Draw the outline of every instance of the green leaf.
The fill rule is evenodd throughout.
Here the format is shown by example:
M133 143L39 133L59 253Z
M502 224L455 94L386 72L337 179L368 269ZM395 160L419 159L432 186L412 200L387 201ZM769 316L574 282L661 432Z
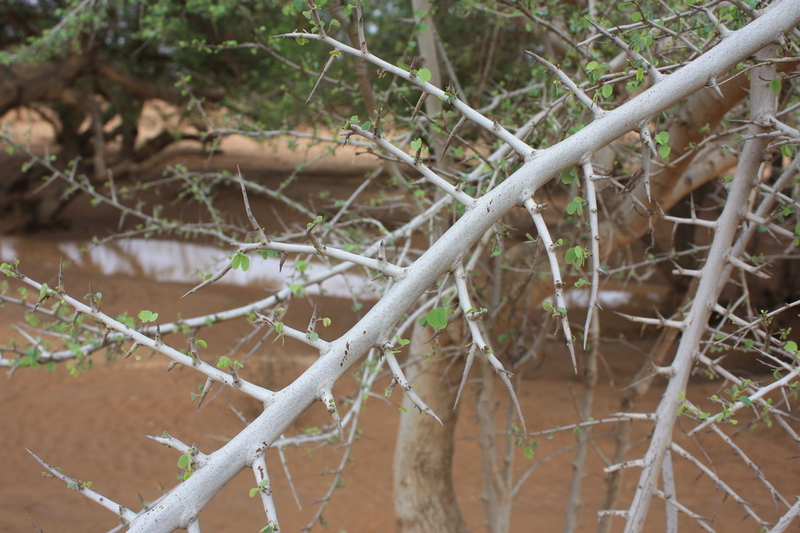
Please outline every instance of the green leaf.
M797 344L793 341L789 341L785 344L784 348L788 351L793 352L797 352L798 348Z
M186 469L190 467L191 463L191 455L189 454L184 454L179 457L177 464L178 467L182 469Z
M603 98L608 99L613 93L613 87L609 84L604 84L601 89L601 93L603 97Z
M426 317L428 324L437 329L444 329L447 325L447 311L446 307L440 306L429 311Z
M395 339L398 343L400 346L404 346L410 344L410 340L408 339L401 338L399 335L395 335Z
M532 459L534 456L534 451L531 445L527 446L526 446L523 453L524 457L528 459Z
M316 342L319 338L319 337L318 333L314 332L310 332L308 336L309 340L313 341L311 342Z
M577 182L578 180L573 168L565 171L561 174L560 179L563 184L568 185Z
M239 253L238 252L232 257L231 262L231 268L235 270L239 268L241 263L241 261L243 256Z
M431 74L430 70L426 68L422 68L417 71L417 77L423 82L428 82L431 78Z
M154 322L158 319L158 313L154 313L148 310L142 310L138 315L138 317L143 323Z
M422 146L422 140L419 138L412 140L410 144L412 149L416 151L420 150Z
M232 362L230 358L226 356L221 356L217 364L217 368L226 368L231 366Z
M769 86L773 94L777 94L781 92L782 84L781 79L779 78L773 78L770 82Z
M654 140L660 145L664 145L668 143L670 137L668 132L667 131L663 131L655 135Z
M739 397L739 399L742 403L744 405L747 407L751 407L753 405L752 400L747 396L743 395Z
M240 264L241 268L243 271L247 271L249 268L250 264L250 260L248 256L243 254L241 256L241 260Z
M401 405L399 407L400 412L403 413L407 413L408 411L408 409Z
M207 345L206 341L199 339L195 343L197 347L202 348L207 348L208 345Z
M574 197L567 206L567 212L570 216L576 213L580 216L582 215L582 210L584 199L580 197Z

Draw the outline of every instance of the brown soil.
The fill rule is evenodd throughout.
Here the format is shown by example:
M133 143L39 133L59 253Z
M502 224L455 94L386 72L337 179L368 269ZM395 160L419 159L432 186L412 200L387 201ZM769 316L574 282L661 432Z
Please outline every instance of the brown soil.
M178 482L177 454L144 437L167 432L209 454L243 425L229 410L229 404L251 420L259 412L256 402L226 389L198 411L188 398L202 379L184 367L166 374L164 357L140 352L141 361L133 357L105 363L100 356L92 369L73 378L62 364L51 375L42 369L19 371L0 385L2 412L0 480L0 532L32 531L31 520L44 533L105 531L118 525L113 515L56 480L41 477L42 467L24 450L29 449L70 476L93 482L92 488L133 510ZM371 532L393 530L392 457L398 416L420 416L398 412L399 392L387 403L371 398L361 420L362 436L356 444L343 481L323 515L329 531ZM253 299L253 289L216 285L180 301L190 285L154 282L134 276L104 277L98 273L73 270L68 273L65 287L76 296L92 290L103 292L103 310L136 312L144 307L159 311L164 320L241 305ZM538 438L534 459L524 458L519 448L515 464L517 478L535 467L514 501L512 531L560 531L571 473L573 434L568 431ZM543 366L527 373L519 394L530 431L544 430L576 421L575 403L582 390L562 349L556 343L548 347ZM312 502L326 492L330 477L320 473L337 466L342 450L332 445L316 450L287 449L287 459L303 508L296 507L276 452L267 455L283 531L296 531L310 520L318 506ZM475 391L471 388L462 401L455 460L455 487L468 529L483 531L480 449L476 440ZM713 520L712 527L718 532L759 531L758 525L686 460L674 459L679 501ZM715 470L765 518L775 521L786 509L780 504L777 511L766 489L715 434L704 434L695 439L678 438L679 444ZM742 430L735 439L781 493L792 499L800 490L796 455L798 446L778 427L767 430L762 423L753 434ZM202 530L221 532L258 531L265 523L259 500L247 497L255 483L250 472L243 472L215 497L201 516ZM626 384L643 363L654 332L630 345L609 342L603 349L605 360L594 409L596 419L617 410ZM243 377L273 388L285 387L314 357L300 346L269 344L247 363ZM612 424L594 428L595 446L589 456L579 531L594 531L605 488L602 458L613 454ZM84 238L99 227L115 227L116 217L102 210L90 211L77 200L65 214L73 222L70 230L57 230L38 238ZM227 352L251 326L240 324L205 332L210 359ZM349 311L350 302L316 299L336 321L326 336L334 339L357 316ZM21 258L26 275L51 283L58 266L49 259ZM294 430L328 424L329 417L318 404L296 422ZM5 337L20 337L8 329L21 318L20 310L8 305L0 309L0 325ZM639 458L646 448L650 423L636 422L636 439L628 458ZM691 385L694 398L707 398L718 392L723 382L699 380ZM664 503L654 500L650 531L664 530ZM620 508L625 508L635 486L638 470L627 473ZM664 387L660 382L636 410L652 411ZM498 427L503 425L509 397L497 385ZM299 300L290 311L302 323L311 308ZM681 516L682 531L700 530L694 522ZM339 393L354 389L350 377L339 384ZM216 163L232 167L239 161L234 157ZM615 319L607 318L606 326L611 333ZM235 204L235 194L223 201ZM617 518L615 530L620 530L623 522ZM178 348L186 342L176 338Z

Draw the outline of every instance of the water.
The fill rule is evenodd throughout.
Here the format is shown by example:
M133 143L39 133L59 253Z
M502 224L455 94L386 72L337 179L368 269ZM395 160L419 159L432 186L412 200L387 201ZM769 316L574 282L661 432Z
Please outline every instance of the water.
M2 238L0 242L0 261L7 262L17 258L22 265L31 264L57 272L60 260L72 262L70 269L110 277L122 276L145 279L159 283L199 284L202 280L199 270L209 273L216 272L228 262L230 252L214 246L171 240L130 239L112 242L100 247L92 247L90 242L76 241L61 241ZM287 258L281 270L279 258L262 259L259 254L252 254L249 271L232 270L215 283L242 286L254 286L278 290L303 280L294 260ZM378 300L381 287L354 268L350 272L332 277L318 285L307 287L306 292L312 294L325 294L332 297L351 298L355 295L361 300ZM313 275L323 271L327 267L316 261L308 261L304 274Z
M229 259L230 251L215 246L172 240L131 239L112 242L101 247L91 247L90 242L0 238L0 261L7 262L17 257L23 265L32 264L56 272L60 261L72 261L70 269L112 277L124 276L162 283L199 284L202 280L199 270L209 273L218 271ZM287 258L281 270L279 258L262 259L259 254L252 254L249 271L232 270L215 283L247 287L259 287L278 290L303 281L295 259ZM599 292L598 301L604 309L654 316L652 309L669 300L668 287L654 284L627 284L607 282ZM361 268L352 268L349 272L335 276L319 284L307 287L305 293L341 298L377 301L381 294L381 286L370 281ZM589 302L589 290L572 288L565 291L568 308L573 311L585 309ZM323 272L326 267L315 259L305 263L307 276Z

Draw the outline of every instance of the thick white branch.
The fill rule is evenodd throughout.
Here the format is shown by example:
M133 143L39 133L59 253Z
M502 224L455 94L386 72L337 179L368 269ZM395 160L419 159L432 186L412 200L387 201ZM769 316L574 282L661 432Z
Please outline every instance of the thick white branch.
M476 202L476 207L468 211L410 267L407 276L397 282L358 324L331 345L329 352L318 360L291 385L273 395L260 416L229 442L211 455L208 464L179 486L157 506L134 521L130 531L140 533L170 533L173 529L187 526L187 516L195 516L223 486L280 436L287 427L315 401L317 391L326 385L330 386L373 347L388 337L395 325L431 284L450 268L494 224L513 207L525 202L542 185L565 170L579 163L584 153L594 151L631 130L644 118L654 116L673 104L704 88L710 74L722 74L782 35L800 21L800 0L784 0L778 9L770 9L760 18L736 32L734 38L724 40L718 46L660 82L558 144L537 153L510 177ZM295 37L317 39L314 35L294 34ZM677 405L667 413L673 418ZM410 74L394 67L408 79ZM350 49L358 57L364 57L360 52ZM435 95L434 88L425 87ZM514 137L515 146L521 142Z

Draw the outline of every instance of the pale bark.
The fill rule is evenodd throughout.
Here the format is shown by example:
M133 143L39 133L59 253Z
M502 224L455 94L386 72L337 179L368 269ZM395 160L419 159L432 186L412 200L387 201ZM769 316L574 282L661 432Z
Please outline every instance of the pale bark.
M398 323L432 284L459 265L465 255L509 210L529 200L538 189L565 170L583 162L592 153L635 128L645 119L653 117L695 92L703 89L710 75L720 75L775 40L800 21L800 0L786 0L709 51L686 66L666 76L654 86L557 144L535 153L497 124L457 101L452 103L454 108L517 149L526 159L522 167L495 188L467 205L465 213L417 260L395 277L394 284L361 320L340 338L329 343L320 343L320 357L306 372L282 390L264 396L264 410L258 418L218 450L206 455L191 477L176 487L152 508L131 521L130 531L151 533L170 532L177 528L196 527L198 515L214 495L244 468L252 466L292 423L314 402L329 397L332 386L374 347L389 350ZM726 249L739 221L741 198L750 188L746 177L735 179L716 239L720 241L718 248ZM413 79L407 71L318 34L289 34L289 36L324 42L345 53L366 59L387 72L424 88L434 97L444 96L441 90ZM110 328L135 338L145 337L76 299L68 302L91 319L99 320ZM675 407L666 400L659 409L659 425L674 423ZM692 357L699 335L687 329L683 359ZM648 482L642 484L647 502L633 508L638 516L645 517L653 486ZM714 247L707 267L711 270L726 258ZM712 289L701 286L697 300L708 304ZM696 305L700 333L706 324L699 315L711 311ZM365 257L372 257L379 252L376 245L363 252ZM656 434L668 443L671 435L671 424L665 435ZM660 459L647 464L660 466ZM242 390L237 380L232 387ZM20 278L35 288L34 282ZM747 172L743 163L739 172ZM159 339L158 350L164 349ZM350 131L359 131L354 124Z
M485 501L486 521L487 527L490 533L507 533L510 529L511 508L512 500L512 487L507 477L509 467L508 463L501 465L498 460L497 431L495 419L494 382L494 373L489 365L484 364L481 368L481 387L477 402L476 411L480 429L481 460L483 477L483 492L482 496ZM506 456L506 460L510 460L510 456Z
M730 276L733 266L728 259L738 227L746 215L748 198L753 188L758 186L762 155L769 142L766 137L752 137L746 141L723 211L716 223L716 231L700 281L692 308L685 320L687 325L670 369L674 372L656 412L657 420L651 439L651 443L643 460L644 464L633 500L629 509L625 529L625 533L636 533L643 531L651 500L656 490L665 454L672 441L672 435L677 419L676 413L681 402L681 394L685 392L699 344L706 331L708 320L723 288ZM750 102L751 119L755 121L765 120L774 113L776 99L768 85L775 76L775 67L770 65L755 68L751 78ZM749 127L749 134L756 135L769 130L755 123ZM771 46L761 57L774 57ZM800 5L795 5L796 12L800 15ZM772 9L773 14L783 9Z
M457 386L463 367L463 358L458 355L460 362L453 364L450 358L431 354L433 343L426 345L426 341L433 335L433 329L416 326L411 339L406 376L418 387L420 396L426 404L438 414L443 424L436 422L433 418L417 412L409 400L403 402L408 411L400 416L394 459L394 502L397 531L405 533L464 533L466 528L456 500L452 477L452 461L455 444L454 435L458 412L454 406Z
M419 387L422 399L442 420L441 426L431 417L405 413L400 418L394 458L394 502L397 531L403 533L465 532L466 528L457 502L452 479L452 461L455 444L454 433L458 415L456 403L458 381L464 366L463 356L459 353L459 364L454 364L446 358L431 363L422 356L432 350L424 344L433 334L432 329L415 324L409 351L407 377ZM421 64L431 72L430 83L440 87L442 83L435 40L435 27L430 15L430 3L426 0L411 0L414 13L426 14L416 22L425 26L427 31L418 32L417 39L421 55ZM425 101L425 111L430 120L435 119L442 111L442 100L428 97ZM448 161L445 153L446 136L433 134L433 155ZM453 331L442 334L436 342L453 337ZM406 401L406 407L410 408L410 402ZM450 376L455 376L451 383Z
M595 307L586 311L594 314L589 333L591 345L590 350L582 352L582 374L583 388L578 415L579 422L586 422L591 418L598 373L597 363L600 338L600 319L598 309ZM575 456L573 460L573 475L570 485L565 516L564 533L572 533L578 527L579 512L582 504L581 495L582 482L585 475L585 465L588 452L591 428L586 428L578 434Z

